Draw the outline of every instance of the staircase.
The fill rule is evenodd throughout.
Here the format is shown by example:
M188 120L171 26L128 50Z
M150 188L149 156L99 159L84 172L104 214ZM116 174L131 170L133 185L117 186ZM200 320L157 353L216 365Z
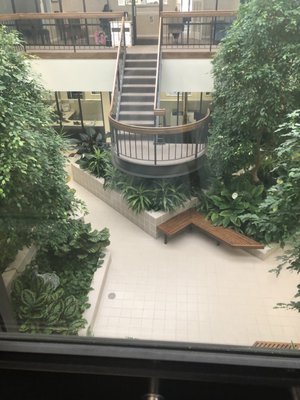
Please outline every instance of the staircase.
M125 62L124 75L122 87L120 103L119 120L121 122L130 125L142 126L149 127L154 126L154 115L153 110L154 104L155 86L156 70L157 54L143 54L127 53Z

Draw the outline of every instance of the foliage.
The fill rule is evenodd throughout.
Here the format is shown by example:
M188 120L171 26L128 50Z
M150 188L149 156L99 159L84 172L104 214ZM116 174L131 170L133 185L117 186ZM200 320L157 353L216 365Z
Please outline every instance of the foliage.
M84 310L89 307L88 300L88 294L91 289L91 281L96 270L103 262L103 250L109 243L109 232L106 228L101 231L92 230L91 225L85 223L81 220L71 220L69 224L68 235L64 232L56 237L49 237L48 242L44 239L42 247L38 250L35 260L28 266L23 274L14 281L12 292L12 301L18 321L21 325L20 330L24 332L35 333L47 333L76 334L87 322L81 317Z
M260 205L256 213L245 217L253 223L247 227L247 233L254 234L262 237L265 242L279 242L283 245L288 240L292 237L299 227L300 215L300 117L300 111L295 111L289 115L288 121L280 126L279 130L284 141L275 149L275 171L278 177L275 185L268 189L266 198Z
M78 154L93 153L95 148L102 147L104 146L103 138L103 134L99 132L97 132L95 128L90 127L86 127L84 132L83 133L79 133L79 137L78 139L74 138L70 139L70 145L71 143L74 147L75 145L76 153Z
M106 166L110 161L110 154L108 151L101 148L97 148L95 147L92 153L82 154L81 158L76 162L84 169L87 169L93 174L98 177L104 177L105 175L106 170Z
M172 211L179 207L183 205L187 198L191 196L187 192L187 190L182 183L176 184L169 180L162 179L155 181L153 194L154 196L152 201L154 210Z
M243 231L246 222L243 218L245 213L256 213L259 203L261 202L264 189L263 185L253 185L247 175L234 177L230 186L225 185L223 181L216 180L209 190L200 192L200 201L199 210L204 211L208 218L210 218L213 224L217 225L221 225L225 227L233 227L237 230Z
M96 260L100 257L104 248L109 245L109 232L107 227L100 231L92 229L91 224L85 222L81 220L70 220L66 228L66 232L57 233L55 236L40 238L40 248L37 254L36 259L38 264L48 266L57 271L65 268L66 265L72 265L72 269L82 268L82 264L86 270L90 264L94 265Z
M216 174L224 177L240 170L251 170L254 182L259 182L260 171L267 157L272 157L273 150L281 141L281 131L276 131L277 126L284 121L285 116L296 108L300 98L299 92L300 74L300 49L299 36L300 10L298 0L253 0L241 5L237 19L227 33L213 62L214 85L215 89L213 104L213 124L210 131L209 146L209 155Z
M144 184L145 183L141 183L137 185L132 184L125 186L122 192L123 196L127 202L129 207L135 212L139 213L142 211L151 209L152 205L152 190L148 189Z
M58 334L63 334L74 335L86 324L86 320L82 319L82 310L76 297L72 295L66 296L64 290L60 285L58 277L54 274L38 274L38 267L29 266L22 275L13 282L12 295L12 302L15 310L17 318L20 323L20 332L35 333ZM51 281L51 277L56 279Z
M44 102L44 90L36 80L31 71L24 55L16 51L16 46L21 44L15 33L9 33L2 27L0 33L0 132L1 136L0 147L0 210L1 264L0 269L4 269L18 249L32 242L40 229L44 229L46 225L65 221L76 212L80 203L76 201L73 193L69 189L66 183L66 173L64 169L65 160L63 153L65 147L64 142L51 127L51 115Z

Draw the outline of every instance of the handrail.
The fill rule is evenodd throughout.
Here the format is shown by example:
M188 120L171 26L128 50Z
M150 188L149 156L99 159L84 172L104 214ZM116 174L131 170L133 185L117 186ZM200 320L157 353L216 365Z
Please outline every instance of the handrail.
M125 32L125 22L124 17L122 17L121 24L120 39L120 43L118 49L117 55L115 72L113 84L113 92L111 101L111 105L109 113L109 118L111 118L112 114L117 115L118 114L117 105L120 99L119 97L120 95L121 82L120 81L120 73L121 72L121 79L123 75L123 71L121 71L120 70L121 62L121 50L122 52L123 60L122 68L124 68L124 61L126 53Z
M215 10L207 10L205 11L189 11L185 12L175 11L161 11L159 15L163 18L175 17L229 17L238 15L236 10L235 10L213 11Z
M157 58L156 75L155 88L154 107L154 111L155 125L157 125L156 122L156 118L160 116L164 116L165 114L165 109L161 109L160 107L159 100L160 84L161 64L161 52L162 32L162 18L160 17L159 25L158 44L158 49L157 54L158 54Z
M205 124L208 120L210 115L210 111L208 108L206 115L200 120L188 124L175 126L157 127L145 127L125 124L115 120L110 114L109 119L111 123L114 128L133 133L138 133L148 135L146 134L153 135L170 135L175 134L186 133L196 129L200 127Z
M0 20L26 20L59 19L99 19L97 18L106 19L120 19L124 16L124 12L65 12L59 13L22 13L4 14L0 14Z

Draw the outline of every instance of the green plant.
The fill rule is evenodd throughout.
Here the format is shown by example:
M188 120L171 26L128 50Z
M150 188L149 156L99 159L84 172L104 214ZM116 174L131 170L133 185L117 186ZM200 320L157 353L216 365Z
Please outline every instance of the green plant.
M78 139L74 138L70 139L70 144L74 146L75 146L76 152L78 154L93 153L95 148L101 147L105 145L103 140L104 134L97 132L94 128L90 127L86 127L84 132L79 134L79 138Z
M286 115L297 107L299 103L299 84L300 74L299 51L299 24L300 12L298 0L251 0L240 6L236 20L228 31L213 61L214 89L212 124L210 132L208 153L214 170L218 176L229 176L233 173L242 170L251 172L253 182L259 182L266 159L272 156L272 152L281 140L281 132L275 131L279 124L283 122ZM263 176L267 181L269 176Z
M125 186L122 192L123 196L127 202L129 207L135 212L139 213L145 210L148 210L152 208L152 202L153 194L151 190L146 187L144 183L135 184L131 183L133 184Z
M91 153L86 153L82 154L81 158L77 161L81 168L89 170L92 174L98 177L104 177L106 173L107 164L111 163L110 162L110 154L108 150L100 148L95 147Z
M65 269L67 265L71 265L71 269L74 271L82 268L87 269L91 266L92 270L97 262L98 258L103 256L102 252L109 244L109 231L106 227L100 231L92 229L91 224L85 222L81 220L70 220L66 228L66 232L58 233L54 236L43 238L40 242L40 248L37 254L36 259L38 265L45 265L57 271Z
M152 201L154 206L154 209L157 210L172 211L181 206L182 206L189 196L186 189L183 184L177 184L170 181L164 180L159 180L154 182L154 196Z
M121 191L123 190L130 180L129 176L125 174L112 165L111 159L109 163L107 161L104 176L105 180L104 187L106 189Z
M264 189L263 185L258 185L258 186L251 184L247 178L243 177L236 177L229 188L222 181L216 180L208 192L199 192L200 202L198 209L206 214L213 224L217 225L221 225L225 227L231 226L239 230L243 230L245 221L242 217L247 213L252 213L256 212L259 204L262 200L262 196Z
M12 293L13 304L18 321L21 325L20 332L38 333L36 332L46 333L75 334L86 322L82 317L82 313L89 307L88 294L91 289L91 284L94 273L102 264L104 255L103 250L109 243L109 232L106 228L101 231L92 230L91 225L85 223L81 220L70 220L68 226L68 232L55 232L56 235L46 238L40 238L41 246L38 251L35 260L28 266L23 274L14 281ZM65 224L61 227L65 230Z
M279 129L281 133L283 141L274 151L274 160L276 167L272 168L277 177L276 183L268 189L266 197L257 210L251 215L244 216L252 223L247 226L247 232L261 237L266 243L277 242L283 244L288 241L293 242L296 246L299 236L296 240L292 238L299 228L300 214L300 147L300 109L288 115L288 122L281 125Z
M61 334L76 335L79 329L85 326L86 320L82 319L82 310L78 301L73 295L66 296L63 288L61 287L59 279L54 273L50 274L39 274L37 266L29 266L21 276L16 279L13 283L11 296L13 305L16 312L17 319L20 324L19 328L20 332L32 333Z
M45 230L47 226L52 226L59 222L65 222L81 207L81 203L76 200L66 183L65 160L63 153L65 149L65 144L61 137L51 127L52 117L45 103L44 90L34 77L24 54L16 51L16 47L20 45L20 41L15 33L8 33L4 27L0 27L0 128L1 132L0 151L0 203L1 271L5 268L7 264L23 245L30 245L36 238L41 230Z

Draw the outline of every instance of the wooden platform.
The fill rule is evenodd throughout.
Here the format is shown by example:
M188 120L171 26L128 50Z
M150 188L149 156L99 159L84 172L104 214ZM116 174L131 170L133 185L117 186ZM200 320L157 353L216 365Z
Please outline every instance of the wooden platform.
M300 343L286 342L276 342L260 341L256 341L253 345L253 347L270 349L273 350L286 350L295 349L299 350L300 348Z
M190 209L157 226L159 230L164 233L164 241L167 245L168 238L182 231L188 227L195 227L217 240L218 243L223 243L235 248L248 249L263 249L265 246L249 238L244 235L234 231L231 229L212 225L209 221L205 219L205 216L193 209Z

